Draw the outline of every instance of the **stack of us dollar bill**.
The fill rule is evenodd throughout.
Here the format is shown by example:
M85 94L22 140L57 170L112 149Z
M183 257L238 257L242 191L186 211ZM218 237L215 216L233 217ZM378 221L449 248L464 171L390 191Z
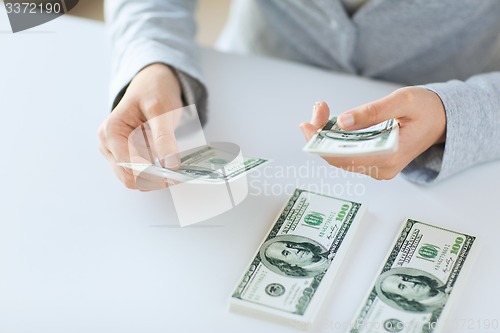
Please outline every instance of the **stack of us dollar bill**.
M323 156L354 156L393 152L397 151L399 136L399 125L395 119L391 119L374 126L365 129L352 131L345 131L340 128L337 123L337 118L333 117L311 138L304 148L304 151Z
M162 167L159 162L151 161L151 163L118 163L119 166L131 169L139 173L167 179L177 182L183 182L220 183L232 180L243 175L249 171L265 164L268 160L260 158L244 157L232 149L227 149L206 145L181 153L181 163L179 168L174 170Z
M297 189L281 211L267 236L255 255L230 298L230 310L278 320L286 324L305 329L309 328L337 272L350 243L365 211L365 205L355 202L336 198L299 189Z
M445 324L444 319L457 295L456 289L464 282L464 276L470 266L471 258L477 247L476 237L470 235L445 229L425 223L409 219L404 224L391 249L387 258L352 324L351 333L422 332L428 333L442 332Z

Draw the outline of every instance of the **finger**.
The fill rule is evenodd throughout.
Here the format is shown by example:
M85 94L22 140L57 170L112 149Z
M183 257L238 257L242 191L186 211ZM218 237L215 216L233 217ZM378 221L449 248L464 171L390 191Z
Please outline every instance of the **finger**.
M350 172L353 172L367 175L375 179L381 180L384 179L392 179L397 175L406 164L404 163L398 163L394 161L397 160L396 154L389 154L385 155L379 155L355 157L323 157L323 159L331 165Z
M138 189L142 191L147 191L158 190L166 188L168 185L164 180L160 180L154 179L156 180L152 181L149 179L141 176L135 179L135 183Z
M132 128L122 121L120 121L120 117L117 116L118 113L112 113L109 117L101 126L99 130L99 136L101 144L109 151L117 162L128 162L130 158L129 155L128 143L128 139L127 135L131 132Z
M172 183L167 180L161 177L155 176L150 175L146 173L140 173L136 174L132 171L130 169L119 166L110 151L101 145L100 148L101 151L108 161L113 171L119 179L127 188L132 189L137 189L143 191L148 191L162 189L167 187Z
M318 129L323 127L327 122L329 118L330 111L328 105L323 101L318 101L320 102L316 102L313 111L313 115L310 123Z
M134 163L143 164L155 164L157 161L157 156L156 150L154 146L153 137L151 129L147 122L140 125L136 128L132 130L128 136L128 146L130 158L130 162Z
M99 145L99 150L101 153L106 159L107 160L109 160L109 158L112 158L112 155L108 148L101 142Z
M303 133L306 140L307 141L309 141L317 131L317 128L313 125L309 123L303 123L299 125L300 128Z
M140 136L136 133L141 130L140 126L137 130L130 132L131 127L121 122L115 123L115 119L110 119L105 127L105 133L101 143L100 150L107 159L113 170L124 184L129 188L136 189L137 178L141 176L139 172L126 168L122 168L116 164L123 162L144 163L144 164L155 163L149 158L140 154L146 154L141 146L146 146L137 139ZM154 179L150 182L160 184L160 189L163 185L161 180ZM102 130L100 130L100 136L102 136ZM148 186L147 189L149 189L153 186ZM142 141L145 139L143 135ZM128 140L126 133L128 133Z
M148 114L149 116L148 124L151 129L152 141L156 153L163 166L167 168L174 169L180 167L180 159L178 155L178 149L174 131L178 117L177 113L181 110L175 110L159 114L158 110L151 110Z
M365 104L345 112L338 117L338 125L344 130L354 130L367 128L393 118L402 117L404 105L397 97L394 93L383 98L370 103Z
M118 175L119 178L126 187L132 189L137 189L143 191L147 191L163 189L169 185L164 178L152 175L145 173L131 174L129 169L122 167L115 163L110 162L114 172Z
M124 162L128 162L130 159L128 145L128 141L125 137L118 135L109 138L107 143L109 148L108 148L112 155L116 163Z
M114 173L117 177L127 188L132 189L137 189L136 183L135 181L135 177L122 167L118 166L116 161L112 153L105 146L101 144L99 148L101 152L105 157Z

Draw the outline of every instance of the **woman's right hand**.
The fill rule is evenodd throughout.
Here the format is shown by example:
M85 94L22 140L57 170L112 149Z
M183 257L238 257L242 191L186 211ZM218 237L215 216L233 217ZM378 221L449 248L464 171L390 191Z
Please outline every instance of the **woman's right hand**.
M98 133L100 141L100 151L105 156L114 172L126 187L144 191L164 188L169 185L160 177L146 177L142 175L134 175L134 171L118 166L119 162L148 163L154 164L157 158L164 168L176 169L180 164L174 131L180 116L180 109L183 105L180 84L174 72L166 65L157 63L147 66L134 77L120 102L100 126ZM148 130L148 147L141 147L140 143L135 142L135 137L145 139L140 126Z
M432 146L436 144L444 143L446 138L446 112L439 96L434 92L422 87L415 87L411 86L398 89L387 96L369 103L361 105L341 114L338 118L339 126L343 129L349 131L363 129L393 118L399 122L399 149L394 153L349 157L338 157L326 156L322 157L331 165L350 171L365 174L379 180L393 178L412 161ZM321 101L315 106L311 123L302 123L301 128L307 141L328 121L330 112L328 105Z

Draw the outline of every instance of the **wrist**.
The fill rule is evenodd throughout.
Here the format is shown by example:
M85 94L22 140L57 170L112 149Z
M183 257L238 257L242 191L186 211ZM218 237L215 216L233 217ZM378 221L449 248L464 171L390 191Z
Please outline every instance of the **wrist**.
M433 97L435 106L433 109L435 113L435 119L436 119L435 123L436 125L437 139L434 144L443 144L446 140L446 114L444 105L441 99L438 94L434 92L429 90Z

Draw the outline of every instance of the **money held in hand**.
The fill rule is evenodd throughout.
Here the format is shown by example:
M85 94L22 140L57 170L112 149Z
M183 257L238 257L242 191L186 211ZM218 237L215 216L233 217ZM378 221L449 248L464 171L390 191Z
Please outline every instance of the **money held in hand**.
M392 152L396 151L398 147L399 133L399 125L395 119L391 119L365 129L352 131L343 131L337 124L337 118L334 117L327 122L325 126L316 133L309 141L304 148L304 151L323 156L350 156L367 155Z
M409 219L405 223L393 246L385 263L353 323L351 333L402 332L422 332L431 333L442 331L443 321L451 303L452 297L456 297L457 281L463 281L464 267L470 264L471 251L477 247L475 237Z
M296 189L293 195L286 204L240 281L230 300L230 310L279 320L284 323L305 329L309 328L319 307L339 268L342 259L350 243L365 210L364 205L300 189Z
M154 164L126 163L119 163L120 166L134 170L138 172L179 182L183 182L194 181L202 183L219 183L232 180L264 164L269 161L264 159L239 156L233 152L229 152L219 148L210 146L203 146L181 154L181 164L179 168L175 170L164 168L158 163Z

